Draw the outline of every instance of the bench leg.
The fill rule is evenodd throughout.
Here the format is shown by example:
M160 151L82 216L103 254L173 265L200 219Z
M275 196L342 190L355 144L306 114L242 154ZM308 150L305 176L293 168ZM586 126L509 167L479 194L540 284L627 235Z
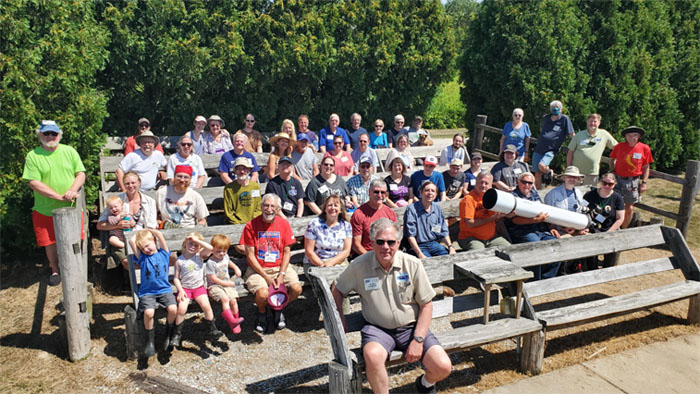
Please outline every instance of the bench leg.
M135 359L140 355L143 345L143 340L145 333L143 322L137 319L137 313L131 305L127 305L124 310L125 328L126 352L127 359Z
M695 295L689 299L688 319L691 324L700 324L700 295Z
M525 373L536 375L541 373L544 354L546 331L543 329L533 333L527 334L523 336L523 349L521 361L521 368L524 374Z
M491 284L484 284L484 312L483 323L486 324L489 322L490 297L491 291Z
M362 372L354 362L353 367L350 368L335 361L329 361L329 393L340 394L353 394L362 392Z

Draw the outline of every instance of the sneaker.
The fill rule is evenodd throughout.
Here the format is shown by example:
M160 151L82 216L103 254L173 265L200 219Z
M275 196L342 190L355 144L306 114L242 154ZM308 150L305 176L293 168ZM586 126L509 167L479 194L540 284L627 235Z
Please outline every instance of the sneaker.
M265 332L267 328L267 321L266 314L264 313L258 313L256 325L255 330L261 333Z
M554 175L553 170L550 169L548 173L544 174L543 173L542 180L545 185L550 185L553 181L553 179Z
M280 311L276 311L275 314L275 321L277 325L277 329L281 330L282 329L286 328L286 320L282 312Z
M422 379L424 375L422 375L417 378L415 382L416 390L418 393L422 393L437 394L436 390L435 385L428 387L423 386L422 381Z
M61 278L59 274L52 274L49 279L48 281L48 285L51 286L56 286L60 284L61 282Z

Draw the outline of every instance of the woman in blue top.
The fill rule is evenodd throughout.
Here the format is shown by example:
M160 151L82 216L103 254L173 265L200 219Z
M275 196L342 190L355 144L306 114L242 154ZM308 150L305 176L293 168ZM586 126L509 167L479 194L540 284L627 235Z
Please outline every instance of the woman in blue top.
M423 258L444 255L455 253L449 234L448 227L442 210L438 204L434 202L438 192L437 186L432 181L425 181L420 188L421 199L407 207L404 216L404 234L411 249L409 253L413 254L422 259Z
M369 134L370 142L370 148L375 149L390 148L388 141L386 133L383 132L384 125L382 119L377 119L374 123L374 128L373 132Z
M352 235L352 228L343 203L341 199L338 195L332 194L326 199L321 208L322 212L318 217L310 223L305 233L305 254L304 263L322 267L328 267L345 263L351 249Z
M517 160L523 162L527 161L531 132L528 124L522 121L524 114L523 110L519 108L514 109L512 114L513 120L505 124L500 142L499 157L505 146L509 144L516 146L518 152L517 156Z

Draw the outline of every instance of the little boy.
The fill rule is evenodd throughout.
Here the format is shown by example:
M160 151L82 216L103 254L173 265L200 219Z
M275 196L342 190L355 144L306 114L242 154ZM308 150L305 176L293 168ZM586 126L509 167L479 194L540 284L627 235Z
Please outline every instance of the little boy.
M114 195L107 200L107 207L110 213L108 220L111 225L117 225L125 218L125 214L123 212L123 203L120 197L116 195ZM109 239L109 244L114 247L120 249L125 247L125 237L122 229L118 228L109 231L110 236ZM132 218L132 226L135 224Z
M207 262L206 271L208 286L208 293L211 299L222 304L222 315L229 325L233 333L237 334L241 332L240 324L244 321L244 318L240 317L237 302L238 295L236 289L236 283L230 279L229 268L233 269L236 276L241 278L242 274L239 268L229 259L228 252L230 245L230 240L226 235L218 234L211 239L212 253Z
M156 307L160 306L167 309L167 334L165 340L164 349L168 349L170 340L174 330L174 324L177 313L176 301L170 284L168 280L170 253L163 235L157 230L150 229L138 231L130 241L130 245L141 271L141 281L138 292L139 302L137 314L143 317L146 339L144 354L148 357L155 355L154 336L154 315Z

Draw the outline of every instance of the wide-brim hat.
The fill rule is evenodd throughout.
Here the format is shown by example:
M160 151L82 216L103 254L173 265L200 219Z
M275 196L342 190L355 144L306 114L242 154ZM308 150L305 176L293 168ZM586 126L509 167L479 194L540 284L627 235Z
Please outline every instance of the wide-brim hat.
M158 144L159 140L159 138L153 134L153 132L149 130L145 130L139 135L135 137L135 141L139 146L141 144L141 140L146 137L151 138L154 140L156 145Z
M643 137L645 133L645 131L643 128L636 126L629 126L622 131L622 135L624 136L628 133L633 132L639 133L641 138L642 137Z
M219 121L221 123L221 127L223 128L225 127L225 123L223 119L220 116L216 115L212 115L207 119L207 123L213 120L215 121Z
M238 166L243 166L250 169L254 168L253 164L249 158L240 156L235 159L234 164L234 169Z
M569 166L565 169L564 173L559 176L560 177L568 176L575 177L583 178L585 175L581 174L579 168L575 166Z
M281 132L269 139L270 144L274 147L279 139L288 139L290 142L290 146L294 146L296 144L296 140L291 137L290 135L285 132Z
M280 284L276 290L273 285L270 285L268 289L268 296L267 301L270 306L273 310L280 311L284 309L288 305L289 299L286 286L284 284Z

